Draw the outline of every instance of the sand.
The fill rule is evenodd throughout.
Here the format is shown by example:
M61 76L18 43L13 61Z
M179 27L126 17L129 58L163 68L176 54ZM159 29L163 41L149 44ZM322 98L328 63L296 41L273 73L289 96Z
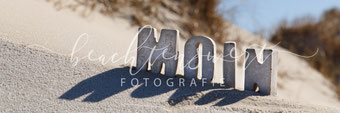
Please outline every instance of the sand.
M127 111L134 112L138 111L143 112L151 111L156 112L219 112L229 111L233 112L242 111L279 111L332 112L340 105L336 97L333 85L301 58L285 52L279 53L278 97L259 96L251 92L242 91L243 85L242 76L237 76L237 90L216 88L196 88L192 91L188 88L144 88L139 86L122 88L117 86L117 80L128 74L127 62L121 60L103 65L97 60L90 60L86 58L80 60L77 66L73 67L74 62L70 62L72 50L79 36L85 33L89 36L87 44L79 51L75 52L74 57L80 57L87 56L90 51L95 51L91 54L91 58L97 58L103 55L107 58L116 53L120 58L125 55L137 31L138 26L132 26L128 20L122 17L110 18L95 12L88 17L81 17L77 13L67 10L57 11L53 4L40 0L13 0L9 1L0 1L0 28L1 50L0 54L1 66L0 74L1 80L0 94L1 94L0 112L47 112L51 111L62 112L72 111L81 112L108 112L112 111L119 112ZM244 31L235 26L231 26L229 40L242 40L236 44L241 50L255 44L264 44L273 45L257 37ZM179 51L183 54L185 39L179 39ZM216 76L221 76L221 62L217 62ZM242 75L242 65L239 65L238 75ZM145 76L162 76L145 73L139 79ZM127 57L136 57L135 52L131 52ZM79 44L83 44L85 40L80 40ZM182 70L178 70L178 74L183 74ZM221 49L221 45L217 45L217 49ZM221 81L216 77L215 82ZM283 52L282 48L277 48ZM177 23L169 23L175 25Z
M169 87L163 83L160 87L153 86L149 83L142 82L138 85L132 86L128 84L121 86L120 78L132 79L128 67L121 67L112 69L108 69L102 66L85 62L81 62L74 68L69 60L69 57L34 49L21 44L17 44L4 40L0 40L1 55L0 56L0 71L1 77L0 81L1 85L0 90L2 96L0 99L0 112L227 112L249 112L253 111L260 112L337 112L337 109L312 105L291 101L287 101L278 97L262 96L256 93L245 91L241 91L223 88L217 86L193 87ZM142 81L142 78L148 78L152 80L156 78L166 79L166 77L145 72L132 77ZM145 84L150 84L146 88ZM179 77L174 79L175 82Z

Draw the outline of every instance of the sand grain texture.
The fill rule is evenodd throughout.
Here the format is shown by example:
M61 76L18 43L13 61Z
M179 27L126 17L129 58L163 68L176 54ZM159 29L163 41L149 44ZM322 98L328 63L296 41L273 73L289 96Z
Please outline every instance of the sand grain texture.
M255 93L221 88L213 89L207 89L202 91L194 88L177 88L171 89L167 88L155 90L159 87L142 87L142 84L134 87L120 87L118 82L120 78L129 76L128 69L123 67L110 70L101 66L84 62L80 62L76 67L72 67L72 63L69 62L69 57L55 54L44 51L33 49L21 44L17 44L4 40L0 40L1 55L0 56L0 71L1 77L0 81L1 85L0 89L2 97L0 99L0 112L95 112L188 112L254 112L252 111L261 112L336 112L337 110L333 108L324 107L283 100L278 97L260 96ZM158 75L146 75L149 77ZM137 77L141 77L146 76L142 75Z

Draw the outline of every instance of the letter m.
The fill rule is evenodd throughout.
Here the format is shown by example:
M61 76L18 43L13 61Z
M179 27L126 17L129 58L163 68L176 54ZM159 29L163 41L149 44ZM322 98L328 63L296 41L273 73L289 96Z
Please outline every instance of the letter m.
M156 73L160 73L161 70L164 63L165 67L165 75L169 76L173 76L176 74L178 59L177 43L177 39L179 36L179 34L177 30L162 29L160 37L158 42L157 43L155 35L156 29L152 28L140 28L138 36L137 55L137 60L136 69L139 70L147 71L147 69L150 63L151 68L151 72Z

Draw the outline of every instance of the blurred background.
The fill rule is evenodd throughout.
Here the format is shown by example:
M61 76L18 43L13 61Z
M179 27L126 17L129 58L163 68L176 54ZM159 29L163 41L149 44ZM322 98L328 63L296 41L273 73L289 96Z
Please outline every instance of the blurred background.
M340 95L340 83L339 85L340 77L340 38L340 1L334 0L283 0L279 1L265 0L254 1L250 0L222 0L218 7L218 12L228 21L248 31L258 35L274 43L274 44L279 43L280 46L300 55L313 55L318 48L319 50L316 56L311 58L305 59L310 65L319 71L333 83L337 86L337 91Z
M164 27L181 30L181 37L187 39L195 35L205 35L214 39L217 44L223 44L223 42L232 40L238 43L246 42L249 39L229 38L231 33L228 29L235 25L248 32L252 33L265 40L274 44L279 44L283 48L297 54L307 56L312 55L319 49L318 53L313 58L302 58L312 67L319 72L332 83L338 95L340 94L340 9L340 1L336 0L282 0L278 1L268 0L199 0L77 0L73 1L65 0L48 0L59 10L65 9L79 12L82 17L90 17L92 12L97 11L112 18L121 17L129 20L132 26L136 26L151 25L157 28L162 28ZM280 71L278 76L284 76Z

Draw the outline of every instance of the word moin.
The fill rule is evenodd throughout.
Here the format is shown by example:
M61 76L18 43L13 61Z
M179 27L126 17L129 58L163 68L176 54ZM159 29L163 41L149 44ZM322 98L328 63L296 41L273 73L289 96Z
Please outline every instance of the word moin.
M178 58L177 41L179 37L179 33L177 30L163 29L161 31L158 43L155 38L156 30L155 28L140 28L138 36L137 53L137 60L136 69L139 70L146 71L150 64L151 72L159 74L164 64L165 75L171 77L175 76L177 68L178 62ZM263 62L259 63L256 56L255 49L246 49L245 72L245 82L244 87L245 90L254 91L258 89L259 92L266 95L277 95L277 73L275 61L277 57L277 52L270 49L263 49ZM207 79L210 83L214 75L214 58L216 46L214 41L210 38L205 36L195 36L187 40L185 44L184 57L184 77L189 79L196 78L197 80L198 67L198 62L203 62L202 63L202 78ZM235 88L235 77L236 65L235 58L236 48L235 50L236 42L224 42L223 59L223 80L226 87L231 88ZM202 49L202 55L198 56L197 48L198 48L201 43ZM199 57L202 57L200 61L199 61Z

